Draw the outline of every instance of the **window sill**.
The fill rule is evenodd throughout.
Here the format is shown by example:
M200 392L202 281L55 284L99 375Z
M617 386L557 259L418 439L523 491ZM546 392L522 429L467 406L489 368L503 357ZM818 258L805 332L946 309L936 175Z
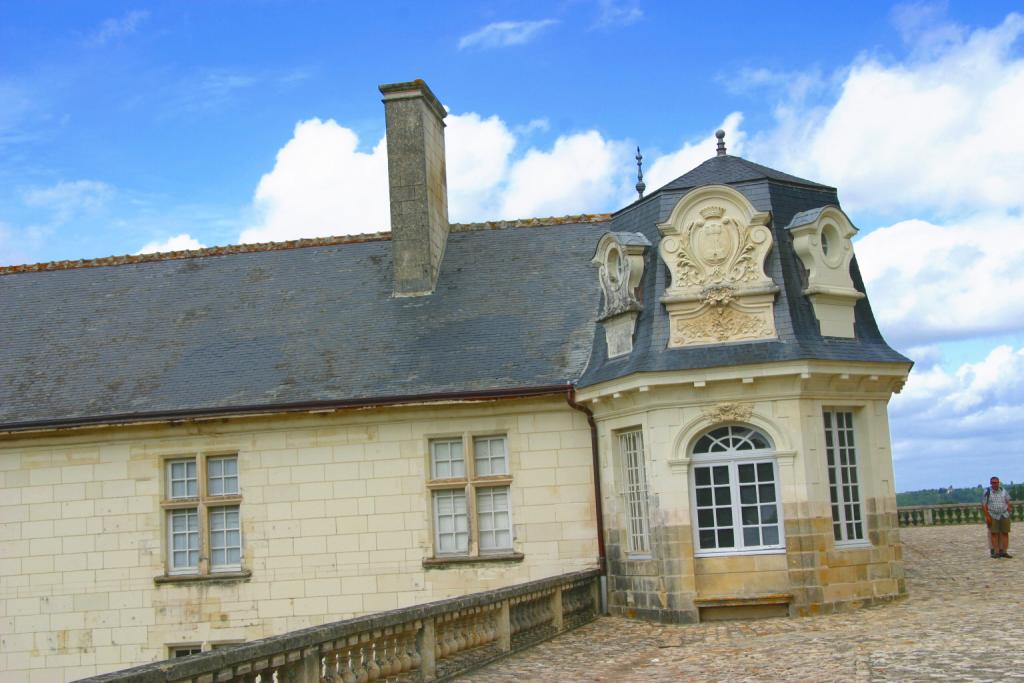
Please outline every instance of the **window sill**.
M523 553L515 552L510 553L470 556L447 556L424 558L421 565L426 568L442 568L455 565L461 565L481 563L496 563L494 562L515 563L522 562L526 556Z
M250 579L252 574L251 570L241 570L243 571L225 572L220 572L205 574L187 574L173 575L167 574L154 577L154 583L161 584L198 583L246 581Z
M785 547L780 547L776 548L756 549L732 549L712 552L706 551L699 551L694 553L694 558L699 559L709 559L723 557L783 554L787 552Z

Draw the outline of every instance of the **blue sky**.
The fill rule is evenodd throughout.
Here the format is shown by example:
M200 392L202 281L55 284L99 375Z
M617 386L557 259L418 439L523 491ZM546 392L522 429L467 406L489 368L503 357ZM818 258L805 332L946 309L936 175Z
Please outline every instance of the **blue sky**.
M839 187L844 207L861 231L855 246L875 312L889 341L918 361L910 382L890 405L898 489L980 483L995 471L1006 480L1024 481L1024 125L1024 20L1018 3L763 3L573 2L392 3L260 2L0 3L0 265L388 229L382 109L377 84L424 77L448 108L448 169L452 220L465 221L614 210L631 200L634 146L644 149L648 188L667 182L714 153L713 130L724 126L731 153Z

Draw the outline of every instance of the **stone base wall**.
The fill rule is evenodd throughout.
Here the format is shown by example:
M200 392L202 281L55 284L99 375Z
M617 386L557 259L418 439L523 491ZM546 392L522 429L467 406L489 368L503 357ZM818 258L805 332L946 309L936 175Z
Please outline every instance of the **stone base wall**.
M682 527L659 527L652 530L652 553L646 557L631 557L626 551L625 539L620 536L618 530L609 530L606 536L606 553L608 560L608 609L611 614L665 623L693 623L699 620L694 601L694 578L692 572L692 538L689 526Z
M831 518L788 518L785 525L787 547L785 553L740 555L694 558L690 526L652 528L652 551L650 559L628 557L618 531L610 530L607 536L609 608L611 614L665 623L693 623L702 620L701 601L735 599L735 605L724 607L717 604L706 608L707 617L742 619L776 615L785 609L762 610L757 596L791 596L788 606L789 616L808 616L858 608L904 597L907 593L902 561L902 547L894 513L868 514L869 546L837 547L833 540ZM869 500L867 510L875 507Z

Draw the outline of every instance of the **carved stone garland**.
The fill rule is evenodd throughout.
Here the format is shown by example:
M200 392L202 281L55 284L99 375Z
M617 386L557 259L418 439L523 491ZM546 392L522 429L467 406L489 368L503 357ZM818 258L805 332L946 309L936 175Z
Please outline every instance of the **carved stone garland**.
M755 211L743 196L731 188L723 186L709 186L692 192L679 201L668 222L658 225L664 237L658 251L671 272L671 283L662 298L670 317L670 348L724 342L776 338L772 307L778 287L764 272L764 263L773 241L768 226L769 214Z

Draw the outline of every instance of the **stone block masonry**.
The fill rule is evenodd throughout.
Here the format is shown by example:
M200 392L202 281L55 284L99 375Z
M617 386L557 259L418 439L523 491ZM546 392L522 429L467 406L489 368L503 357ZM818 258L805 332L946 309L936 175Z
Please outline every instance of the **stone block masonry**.
M430 407L345 411L330 414L210 421L111 430L90 428L29 439L6 436L0 443L0 627L4 675L16 680L67 680L166 658L170 645L212 646L260 638L372 612L395 609L597 566L597 548L590 460L586 420L560 397ZM430 438L505 434L511 471L510 494L515 556L495 561L425 567L422 561L434 555L431 495L426 485ZM162 501L166 484L161 463L170 457L238 454L244 573L196 581L156 583L166 572L166 513Z

